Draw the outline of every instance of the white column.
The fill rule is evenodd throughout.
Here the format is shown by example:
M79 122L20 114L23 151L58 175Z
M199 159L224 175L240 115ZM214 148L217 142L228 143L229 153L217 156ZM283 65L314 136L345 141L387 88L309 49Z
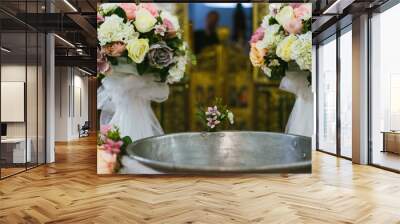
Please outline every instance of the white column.
M368 38L368 15L363 15L353 20L352 29L352 53L353 51L352 60L353 64L352 68L353 72L352 89L352 93L353 97L352 104L352 159L354 163L363 164L368 164Z
M316 150L316 141L317 143L316 135L317 137L316 129L317 123L316 114L317 110L316 109L317 102L316 91L317 93L316 85L317 87L316 80L316 73L317 75L316 66L316 62L317 64L316 57L316 52L317 50L315 45L313 45L312 48L312 79L311 77L312 82L311 89L312 89L313 97L313 127L312 144L312 150Z
M47 90L46 94L47 100L46 116L47 114L46 120L47 124L46 129L46 144L47 142L46 154L47 158L46 163L51 163L55 161L55 147L54 143L55 129L55 43L53 34L47 34L46 39L47 50L46 55L46 61L47 65L46 72L46 82Z

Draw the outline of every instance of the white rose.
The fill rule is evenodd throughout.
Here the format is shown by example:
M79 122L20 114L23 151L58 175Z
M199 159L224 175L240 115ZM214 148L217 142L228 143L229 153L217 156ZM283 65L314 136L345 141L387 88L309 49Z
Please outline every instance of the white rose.
M147 39L138 39L134 40L131 40L126 47L126 50L127 48L129 58L131 58L135 63L139 63L143 62L144 59L149 50L149 40Z
M294 17L294 11L292 7L290 6L286 6L282 8L275 17L276 20L283 26L293 19Z
M228 113L228 117L230 124L234 124L234 115L230 110Z
M114 41L122 41L122 38L120 34L124 27L124 23L122 18L116 15L112 15L112 16L105 17L105 21L102 23L98 29L98 38L101 46Z
M292 47L293 43L297 40L297 37L294 35L290 35L285 38L277 45L276 54L279 57L283 60L287 62L288 62L293 59L292 54Z
M279 41L280 42L281 41L283 37L278 32L281 26L277 24L273 24L273 25L266 27L265 35L264 36L262 40L256 43L256 47L259 49L268 49L276 47Z
M177 17L172 15L170 12L166 11L162 11L160 15L160 16L162 19L166 19L170 21L171 22L173 26L175 31L178 31L180 29L180 25Z
M167 78L167 83L171 84L177 82L178 82L183 78L185 71L187 59L186 56L181 56L174 59L177 61L176 64L169 69L169 74Z
M155 17L147 10L143 8L141 8L137 11L136 12L136 18L134 22L134 24L137 30L142 33L146 33L150 31L154 28L157 21Z
M103 3L102 5L101 3L100 9L100 13L101 11L102 15L108 14L110 12L114 10L118 7L118 4L116 3Z
M139 33L135 31L134 27L132 23L128 22L129 23L125 23L122 27L122 30L115 34L119 37L117 38L122 40L121 41L125 42L126 44L131 40L137 39L139 37Z
M301 70L307 70L311 71L312 63L312 35L310 31L305 34L301 35L299 35L298 39L294 42L291 51L292 49L292 57L296 62L299 66Z

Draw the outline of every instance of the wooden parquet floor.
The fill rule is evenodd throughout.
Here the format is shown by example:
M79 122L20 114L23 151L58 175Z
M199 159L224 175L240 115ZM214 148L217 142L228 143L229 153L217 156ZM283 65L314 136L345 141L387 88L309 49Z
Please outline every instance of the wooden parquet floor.
M351 162L318 152L313 153L313 173L309 175L246 175L217 177L195 176L178 177L164 176L96 176L96 155L95 138L86 138L80 141L57 145L57 163L40 167L7 179L0 181L0 223L12 224L17 223L101 223L111 224L116 223L163 223L167 224L194 223L291 223L366 223L377 224L400 223L400 175L368 166L351 165Z

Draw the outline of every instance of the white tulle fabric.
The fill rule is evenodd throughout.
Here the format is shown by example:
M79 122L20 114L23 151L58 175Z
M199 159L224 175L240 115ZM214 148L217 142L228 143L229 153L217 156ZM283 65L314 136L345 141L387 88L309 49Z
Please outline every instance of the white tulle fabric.
M296 101L292 111L289 118L286 128L286 133L299 135L311 137L313 134L313 95L308 81L307 80L307 74L303 72L287 72L286 76L282 79L280 85L280 89L285 91L290 92L296 95Z
M140 76L137 71L136 66L132 64L120 64L112 67L112 74L102 80L102 85L98 90L97 94L98 98L98 107L101 111L100 120L100 125L109 124L115 125L120 128L121 136L130 136L134 141L146 137L163 134L163 131L151 107L151 101L160 103L168 99L169 91L169 86L165 83L156 82L154 75L148 74Z

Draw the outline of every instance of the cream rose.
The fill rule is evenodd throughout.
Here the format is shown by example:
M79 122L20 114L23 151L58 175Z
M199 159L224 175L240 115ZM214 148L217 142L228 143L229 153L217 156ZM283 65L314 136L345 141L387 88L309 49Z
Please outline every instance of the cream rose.
M291 21L294 17L294 11L292 7L290 6L285 6L279 11L275 18L279 23L280 25L284 26Z
M136 63L142 63L146 55L149 50L149 40L147 39L137 39L135 40L131 40L126 47L126 50L127 48L129 58L130 58Z
M276 53L278 57L287 62L293 59L292 54L292 48L293 44L297 39L298 38L294 35L289 35L280 42L277 47Z
M137 11L136 12L136 19L134 22L134 24L136 28L139 32L145 33L150 31L154 28L157 21L155 17L147 10L143 8L141 8Z

